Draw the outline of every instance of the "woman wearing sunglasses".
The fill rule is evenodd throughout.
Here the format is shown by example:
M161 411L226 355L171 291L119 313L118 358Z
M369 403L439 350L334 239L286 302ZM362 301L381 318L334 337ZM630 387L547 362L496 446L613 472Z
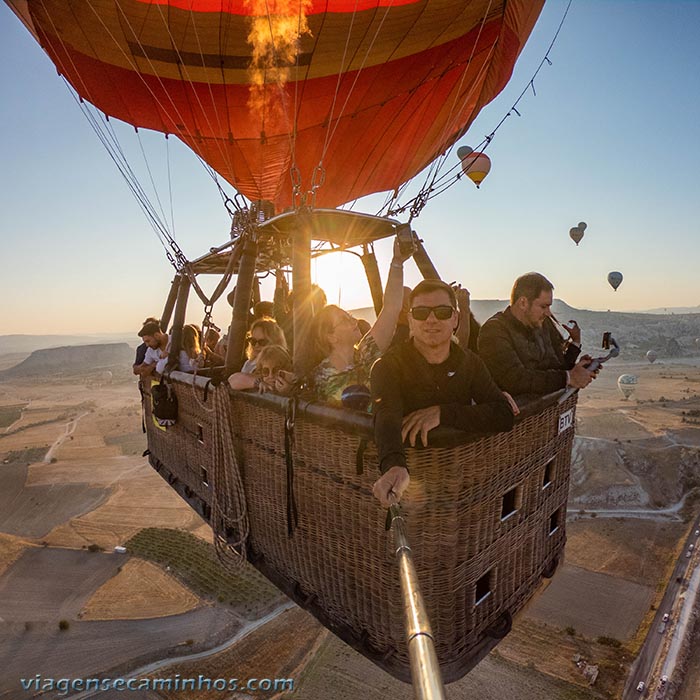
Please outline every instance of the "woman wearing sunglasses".
M289 393L293 387L294 376L292 372L292 360L286 349L279 345L267 345L258 355L257 364L254 374L258 381L258 389L261 393L270 392L285 395Z
M230 376L228 381L231 388L239 390L253 389L259 387L258 377L253 374L256 368L258 358L263 348L267 346L276 345L280 346L286 350L287 346L284 334L281 328L275 320L268 318L256 319L252 324L247 335L246 355L247 359L240 372L235 373Z
M394 243L393 256L384 293L384 304L374 324L363 337L357 321L352 315L335 305L326 306L314 317L313 334L317 356L322 358L311 372L311 384L316 395L320 400L336 405L342 405L341 398L344 388L353 385L368 385L370 369L375 360L390 346L402 306L403 288L403 262L413 254L413 249L401 248L397 238Z

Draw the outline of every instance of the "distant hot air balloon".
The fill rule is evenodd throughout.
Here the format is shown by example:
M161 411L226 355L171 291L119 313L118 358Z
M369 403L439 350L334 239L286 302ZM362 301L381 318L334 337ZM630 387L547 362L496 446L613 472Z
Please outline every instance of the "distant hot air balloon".
M488 156L483 153L473 151L469 146L459 148L457 154L461 161L463 171L476 185L478 189L481 183L488 174L491 167L491 162Z
M653 350L649 350L646 354L646 356L650 363L654 363L657 358L657 353Z
M572 239L576 243L577 247L584 235L584 230L579 227L571 227L569 234Z
M468 155L474 152L474 149L469 146L465 145L458 148L457 155L460 160L464 160Z
M616 291L618 287L619 287L623 280L623 274L617 271L613 271L608 274L607 279L609 283L613 288Z
M586 223L582 221L583 222L579 222L577 227L583 232L585 232L587 225Z
M626 401L634 392L639 379L634 375L628 374L624 374L619 376L617 383L618 387L624 398Z

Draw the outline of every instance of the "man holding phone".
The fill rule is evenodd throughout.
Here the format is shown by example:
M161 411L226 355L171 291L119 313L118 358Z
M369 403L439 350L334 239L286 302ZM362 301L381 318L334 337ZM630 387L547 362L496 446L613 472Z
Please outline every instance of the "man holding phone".
M571 336L565 348L563 338L557 330L551 312L553 297L553 285L541 274L533 272L521 276L515 282L511 293L510 304L503 312L499 312L485 322L480 331L478 342L478 351L499 387L515 396L540 396L569 387L583 390L597 376L597 372L587 369L593 359L587 354L577 360L581 350L581 330L575 322L571 322L571 326L562 326Z

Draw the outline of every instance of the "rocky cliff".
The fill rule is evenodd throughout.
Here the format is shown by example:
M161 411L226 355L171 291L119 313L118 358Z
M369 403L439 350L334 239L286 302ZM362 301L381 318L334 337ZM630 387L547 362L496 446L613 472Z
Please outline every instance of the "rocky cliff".
M22 377L45 376L60 374L79 374L87 371L123 369L133 364L134 352L127 343L110 343L106 344L71 346L37 350L16 366L0 372L0 379L6 379Z

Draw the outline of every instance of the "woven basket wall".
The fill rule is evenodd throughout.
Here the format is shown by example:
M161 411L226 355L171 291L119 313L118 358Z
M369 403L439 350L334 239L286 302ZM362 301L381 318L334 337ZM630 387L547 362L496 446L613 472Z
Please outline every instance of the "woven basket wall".
M576 395L518 423L513 430L449 448L407 449L412 485L402 501L417 571L430 618L445 682L459 679L499 641L494 631L508 614L514 617L541 585L543 575L552 573L563 552ZM348 643L396 677L411 680L403 628L403 612L391 534L385 531L385 512L371 495L371 486L378 476L376 450L370 442L362 458L363 472L358 474L358 435L325 426L304 415L298 415L294 431L293 468L298 524L291 538L287 533L287 472L283 413L232 391L232 429L243 478L251 529L248 558L271 580ZM179 416L177 424L163 432L147 417L150 457L165 477L187 486L185 492L210 504L212 494L202 475L211 474L212 401L204 402L202 388L178 383ZM560 431L559 416L569 411L570 426Z

